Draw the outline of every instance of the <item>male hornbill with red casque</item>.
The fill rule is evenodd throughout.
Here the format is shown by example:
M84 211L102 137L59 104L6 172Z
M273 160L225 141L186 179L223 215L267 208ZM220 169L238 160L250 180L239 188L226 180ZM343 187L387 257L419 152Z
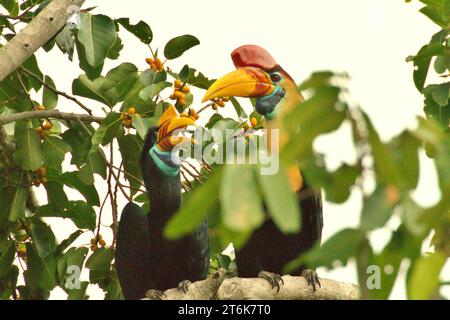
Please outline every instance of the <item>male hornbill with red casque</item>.
M323 223L321 191L313 190L303 178L297 165L293 165L286 169L291 185L292 191L297 193L300 205L302 218L302 225L299 233L287 235L282 233L271 219L266 220L261 227L257 229L244 247L236 252L238 273L240 277L252 277L259 276L269 281L273 287L279 288L282 283L280 275L284 266L300 254L308 250L321 240ZM279 129L280 140L279 145L280 151L287 141L287 134L283 129L282 116L300 104L303 100L292 77L283 69L265 49L254 45L245 45L235 50L232 54L232 59L237 69L216 81L208 90L204 97L204 101L222 97L235 96L256 98L255 110L265 117L265 127L270 135L270 129ZM317 274L303 265L295 273L303 275L314 289L320 284Z
M156 299L162 298L162 291L176 287L187 291L188 281L197 281L206 278L209 266L209 240L206 220L191 234L179 240L174 241L166 239L163 234L164 227L171 217L177 212L181 205L181 193L180 166L172 149L178 144L184 142L185 138L173 134L175 130L179 130L195 124L191 118L179 117L175 108L171 105L161 117L157 126L150 128L146 137L141 156L141 169L150 204L150 210L147 216L137 204L129 203L123 210L118 230L116 252L116 267L123 292L126 299L133 300L143 298L148 290L151 298Z

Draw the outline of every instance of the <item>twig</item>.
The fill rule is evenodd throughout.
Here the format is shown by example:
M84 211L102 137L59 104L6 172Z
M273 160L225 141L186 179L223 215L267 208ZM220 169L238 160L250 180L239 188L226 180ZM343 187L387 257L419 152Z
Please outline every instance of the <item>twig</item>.
M84 122L92 122L101 123L104 119L103 117L99 117L91 115L80 114L70 113L66 113L56 110L46 110L42 111L30 111L13 114L10 115L0 116L0 126L13 122L21 120L39 119L46 118L50 118L64 120L80 120Z
M84 105L83 103L76 98L67 94L67 93L60 91L48 84L40 78L40 77L29 70L21 66L20 70L32 77L36 79L37 81L50 90L56 94L57 94L64 97L65 98L74 102L91 115L92 115L92 110Z

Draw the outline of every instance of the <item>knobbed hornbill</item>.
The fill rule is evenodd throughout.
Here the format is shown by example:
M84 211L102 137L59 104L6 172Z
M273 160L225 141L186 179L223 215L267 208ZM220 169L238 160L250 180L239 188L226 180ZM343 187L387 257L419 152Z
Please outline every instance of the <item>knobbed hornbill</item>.
M321 240L323 221L321 193L311 188L301 175L298 165L294 165L287 168L286 173L290 180L292 191L297 193L302 215L302 225L299 233L286 235L282 233L271 219L266 220L260 228L255 231L245 246L236 252L237 267L239 276L244 277L253 277L258 276L265 279L279 289L283 282L280 275L284 266L300 254L308 250ZM274 59L265 49L254 45L245 45L235 50L232 54L232 58L237 70L226 75L215 82L205 94L204 101L222 97L235 96L257 98L255 108L257 112L264 116L267 134L271 133L270 129L279 129L279 145L280 151L286 143L287 135L283 128L281 117L297 106L303 101L302 95L298 92L296 84L292 78ZM317 274L306 266L302 266L293 273L303 275L314 290L320 283ZM271 146L273 151L275 146Z
M179 240L173 241L166 239L163 234L165 225L181 206L181 192L180 167L172 148L183 142L186 138L173 135L174 131L184 129L190 125L194 125L194 121L189 118L179 117L174 107L170 106L161 117L157 126L150 128L146 137L141 156L141 169L150 204L150 210L147 216L137 204L130 203L124 208L118 228L116 254L116 267L121 285L125 298L133 300L143 298L146 294L154 299L161 299L163 295L161 291L176 287L186 291L189 281L198 281L206 278L209 266L209 241L206 221L202 224L191 234Z

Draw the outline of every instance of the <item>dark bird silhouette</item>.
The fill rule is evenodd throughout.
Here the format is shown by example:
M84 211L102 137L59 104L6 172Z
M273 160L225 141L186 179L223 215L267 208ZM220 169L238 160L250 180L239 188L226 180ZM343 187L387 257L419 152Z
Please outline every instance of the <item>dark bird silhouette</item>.
M165 225L181 206L181 192L180 167L172 157L172 149L178 144L184 141L184 138L171 136L174 131L195 123L189 118L178 117L175 109L172 105L165 111L157 126L149 129L141 155L141 170L150 203L150 212L146 215L140 207L130 202L123 210L118 230L116 252L116 267L121 285L125 298L131 300L144 298L146 294L152 299L161 299L163 295L162 291L177 287L181 290L187 291L190 282L205 279L209 268L209 241L206 221L191 234L175 241L166 239L163 234Z
M299 233L287 235L282 233L271 219L265 221L263 225L255 231L245 246L236 252L238 274L242 277L252 277L259 276L269 281L273 287L281 288L282 280L279 275L286 264L321 241L323 222L321 192L313 190L303 178L297 164L286 169L291 185L292 191L297 193L302 215L302 225ZM230 73L216 81L208 90L204 97L204 101L222 97L235 96L256 98L256 111L265 117L265 127L270 135L270 129L279 129L280 138L279 145L281 151L287 140L287 132L283 130L281 116L298 106L303 100L292 77L283 69L265 49L251 44L237 48L232 54L232 58L237 70ZM320 284L317 274L303 265L294 272L303 275L314 289Z

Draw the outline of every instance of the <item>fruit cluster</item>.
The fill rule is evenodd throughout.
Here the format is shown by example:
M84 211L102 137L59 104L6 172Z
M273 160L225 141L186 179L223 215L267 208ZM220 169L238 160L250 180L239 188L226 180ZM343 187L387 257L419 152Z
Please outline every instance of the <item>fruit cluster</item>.
M217 98L213 100L212 101L211 105L214 111L215 110L216 112L219 108L224 108L226 104L229 100L229 98L228 97L225 97L221 98Z
M45 121L41 123L41 124L37 129L36 127L35 132L39 135L41 139L43 139L48 135L50 131L53 127L53 125L50 121L46 120Z
M152 59L154 58L147 58L146 61L149 65L152 70L156 72L165 70L164 69L164 63L158 58Z
M258 125L258 121L254 116L252 119L251 117L250 124L249 123L245 123L243 127L245 131L247 131L251 128L256 128L259 124Z
M176 100L178 104L182 107L186 107L186 94L190 93L190 89L187 85L182 83L182 82L178 79L174 81L174 92L170 97L171 100Z
M38 187L42 184L44 184L48 182L47 178L46 177L47 171L46 167L41 167L34 173L33 177L32 182L33 185Z
M194 121L198 120L200 117L196 112L194 109L190 108L187 113L185 112L181 113L180 116L180 117L184 117L189 118Z
M130 129L132 126L132 116L137 115L139 115L134 107L130 107L127 111L122 113L121 116L122 121L125 128Z
M104 239L103 239L101 234L98 234L96 237L91 239L91 243L90 250L94 252L98 250L99 246L104 247L106 246L106 243Z

